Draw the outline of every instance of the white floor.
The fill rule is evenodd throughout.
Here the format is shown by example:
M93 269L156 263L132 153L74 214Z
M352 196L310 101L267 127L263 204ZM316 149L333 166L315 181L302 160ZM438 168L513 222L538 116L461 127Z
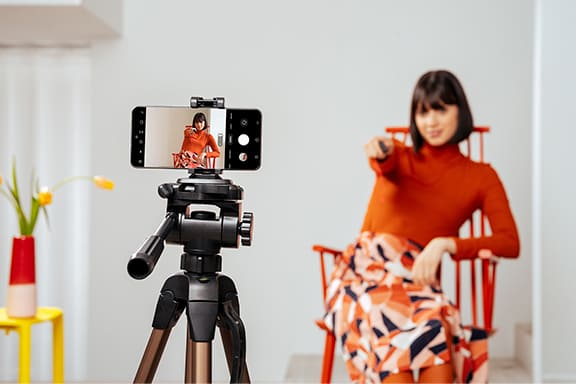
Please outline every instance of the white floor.
M290 360L285 377L285 383L318 383L320 379L322 360L322 355L293 355ZM490 371L490 383L532 383L530 375L519 363L512 359L491 359L489 367ZM345 367L341 358L336 357L334 364L332 379L332 383L345 383L349 382Z

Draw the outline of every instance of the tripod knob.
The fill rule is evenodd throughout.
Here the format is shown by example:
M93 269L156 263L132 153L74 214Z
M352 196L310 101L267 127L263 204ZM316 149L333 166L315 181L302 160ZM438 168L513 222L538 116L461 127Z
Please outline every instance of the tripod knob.
M253 213L249 212L244 212L241 223L239 225L239 232L241 240L242 245L249 246L251 245L252 238L253 220Z

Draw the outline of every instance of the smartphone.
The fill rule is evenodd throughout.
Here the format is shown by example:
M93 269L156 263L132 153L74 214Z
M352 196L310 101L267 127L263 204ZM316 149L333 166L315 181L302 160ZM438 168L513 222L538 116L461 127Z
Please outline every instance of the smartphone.
M203 107L195 108L180 106L136 106L132 111L131 144L131 166L138 168L173 169L198 168L229 170L258 170L261 164L261 148L262 114L258 109L244 109Z

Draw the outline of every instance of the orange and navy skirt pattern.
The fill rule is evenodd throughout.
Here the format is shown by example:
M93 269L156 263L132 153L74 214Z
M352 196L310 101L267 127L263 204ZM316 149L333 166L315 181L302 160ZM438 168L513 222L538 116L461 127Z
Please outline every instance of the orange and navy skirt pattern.
M409 370L414 371L436 365L451 364L457 382L487 382L488 374L487 334L484 330L461 326L460 313L438 286L421 286L413 283L411 270L414 262L421 250L420 246L406 239L390 234L364 232L337 259L328 289L325 316L317 322L320 327L334 334L342 346L342 351L351 380L358 383L379 383L391 374Z
M172 153L173 160L173 164L174 168L204 168L200 161L200 156L196 152L192 152L187 150L184 150L177 153Z

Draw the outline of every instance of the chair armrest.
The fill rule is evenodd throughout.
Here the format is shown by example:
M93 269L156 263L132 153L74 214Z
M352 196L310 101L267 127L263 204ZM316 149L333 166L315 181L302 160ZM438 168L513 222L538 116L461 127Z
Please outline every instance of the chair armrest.
M478 253L478 257L482 260L489 260L491 265L492 264L497 264L500 258L492 253L492 251L488 249L481 249Z
M341 250L337 250L333 248L325 247L326 246L316 244L312 246L313 251L323 253L329 253L335 256L336 256L342 253L342 251Z
M328 275L326 265L324 258L326 254L333 256L333 263L338 256L342 254L342 251L320 245L317 244L312 247L313 251L318 253L320 260L321 275L322 293L324 301L326 300L326 292L328 281Z

